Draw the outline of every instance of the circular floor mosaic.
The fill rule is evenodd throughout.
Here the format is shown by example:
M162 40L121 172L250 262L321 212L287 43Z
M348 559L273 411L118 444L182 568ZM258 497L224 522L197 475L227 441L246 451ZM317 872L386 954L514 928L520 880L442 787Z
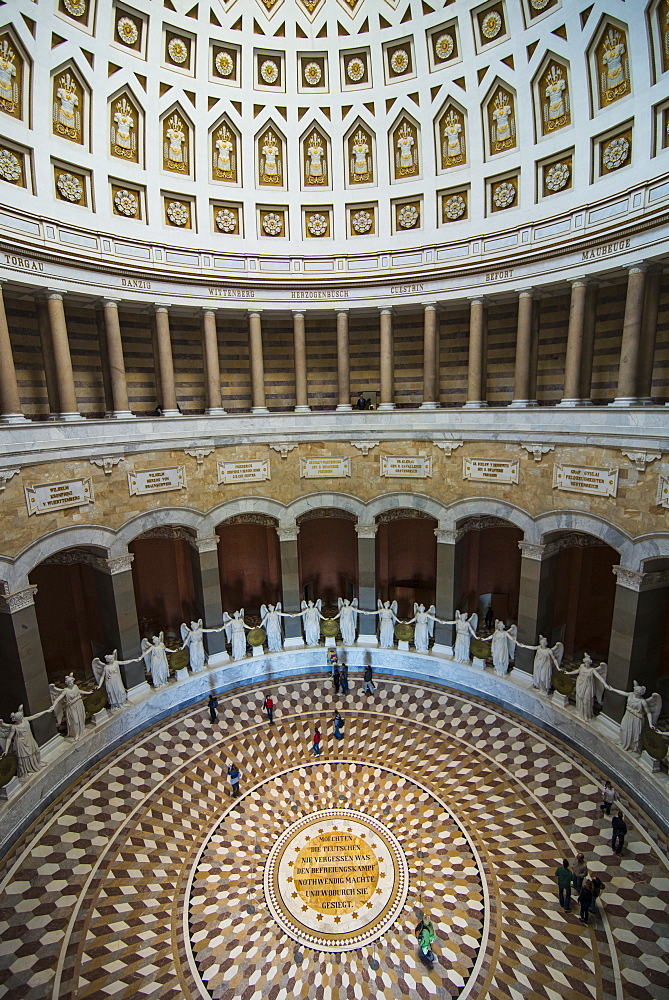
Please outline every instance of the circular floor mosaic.
M275 725L268 727L262 709L264 690L251 686L220 696L220 722L211 726L205 702L176 713L101 760L51 804L0 863L0 1000L96 1000L107 997L155 1000L521 1000L658 1000L668 993L669 844L623 790L620 801L629 831L622 858L610 853L610 821L598 807L603 774L567 746L511 712L473 696L381 675L373 698L364 695L357 676L346 699L334 699L331 682L321 676L287 679L274 685ZM327 814L338 830L344 809L358 857L379 860L357 901L373 902L390 868L380 851L381 835L390 855L396 840L408 870L407 897L397 916L376 939L347 950L318 950L289 933L288 924L310 909L309 933L330 919L328 897L306 896L308 885L282 893L284 926L268 905L265 883L271 857L280 873L282 857L312 865L316 846L339 848L340 841L318 842L333 826L311 826L317 814ZM605 884L598 915L585 927L558 907L554 877L557 861L580 850ZM430 915L436 932L434 968L422 965L414 935L419 908ZM243 772L240 798L228 796L227 764L237 759ZM345 717L345 740L335 740L330 720L337 708ZM323 733L321 757L311 757L311 735L317 722ZM335 907L347 917L361 908ZM384 907L402 898L389 893Z
M397 840L384 824L355 811L342 809L319 811L292 824L274 845L265 866L264 887L267 904L274 918L290 937L307 946L326 951L342 951L360 947L380 937L397 918L405 902L408 890L408 868L404 854Z

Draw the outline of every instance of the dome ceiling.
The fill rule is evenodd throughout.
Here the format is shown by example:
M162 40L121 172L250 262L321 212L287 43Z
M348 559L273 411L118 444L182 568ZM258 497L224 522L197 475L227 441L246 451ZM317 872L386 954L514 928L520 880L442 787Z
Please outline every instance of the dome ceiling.
M654 2L644 10L611 0L580 9L564 0L491 0L485 3L408 0L237 0L223 2L52 0L35 5L4 7L8 18L0 32L0 171L4 201L34 215L132 239L240 253L356 256L385 245L398 249L461 241L561 215L663 174L668 161L669 4Z

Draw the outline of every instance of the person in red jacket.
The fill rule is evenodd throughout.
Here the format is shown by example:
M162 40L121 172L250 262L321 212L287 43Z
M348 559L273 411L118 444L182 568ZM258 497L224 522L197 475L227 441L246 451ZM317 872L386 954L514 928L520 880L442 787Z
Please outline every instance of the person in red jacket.
M320 756L320 747L321 735L318 726L316 726L314 731L313 738L313 756Z
M273 723L273 709L274 705L273 700L269 694L265 698L263 707L264 707L267 713L269 724L272 725Z

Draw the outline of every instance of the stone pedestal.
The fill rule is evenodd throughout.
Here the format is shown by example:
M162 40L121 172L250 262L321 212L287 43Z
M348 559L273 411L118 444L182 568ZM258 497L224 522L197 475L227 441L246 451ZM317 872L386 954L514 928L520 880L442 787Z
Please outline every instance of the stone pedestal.
M262 645L260 646L253 647L253 657L256 657L264 655L265 651L264 647Z
M643 769L650 774L654 774L661 771L661 762L652 757L644 750L640 756L640 764Z
M4 785L0 787L0 800L9 800L21 790L21 783L15 775Z
M109 715L106 708L104 708L99 711L94 713L92 716L92 721L93 725L97 727L109 719Z
M472 666L478 669L482 670L486 670L486 660L482 658L474 656L472 662Z
M325 637L325 643L324 643L326 648L332 648L336 647L336 642L334 637Z
M410 642L402 640L398 640L398 650L404 652L408 652L410 648L408 643Z
M569 696L558 692L554 691L551 697L552 703L561 708L567 708L569 704Z
M175 671L174 677L176 682L182 682L187 680L189 676L189 672L187 667L185 667Z

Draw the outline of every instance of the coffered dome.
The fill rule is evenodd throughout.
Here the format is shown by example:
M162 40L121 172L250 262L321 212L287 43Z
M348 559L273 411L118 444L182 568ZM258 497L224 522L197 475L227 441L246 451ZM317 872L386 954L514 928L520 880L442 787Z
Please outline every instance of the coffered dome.
M153 261L155 244L207 252L207 261L192 253L173 263L208 266L237 275L252 268L248 255L264 257L266 271L354 272L388 266L378 255L380 244L406 266L460 263L464 257L513 246L528 250L630 216L647 227L667 200L668 97L668 5L653 0L645 9L610 0L583 9L562 0L493 0L487 3L402 0L212 0L208 3L95 0L59 0L53 4L9 8L0 39L1 178L5 201L13 206L4 224L38 240Z

